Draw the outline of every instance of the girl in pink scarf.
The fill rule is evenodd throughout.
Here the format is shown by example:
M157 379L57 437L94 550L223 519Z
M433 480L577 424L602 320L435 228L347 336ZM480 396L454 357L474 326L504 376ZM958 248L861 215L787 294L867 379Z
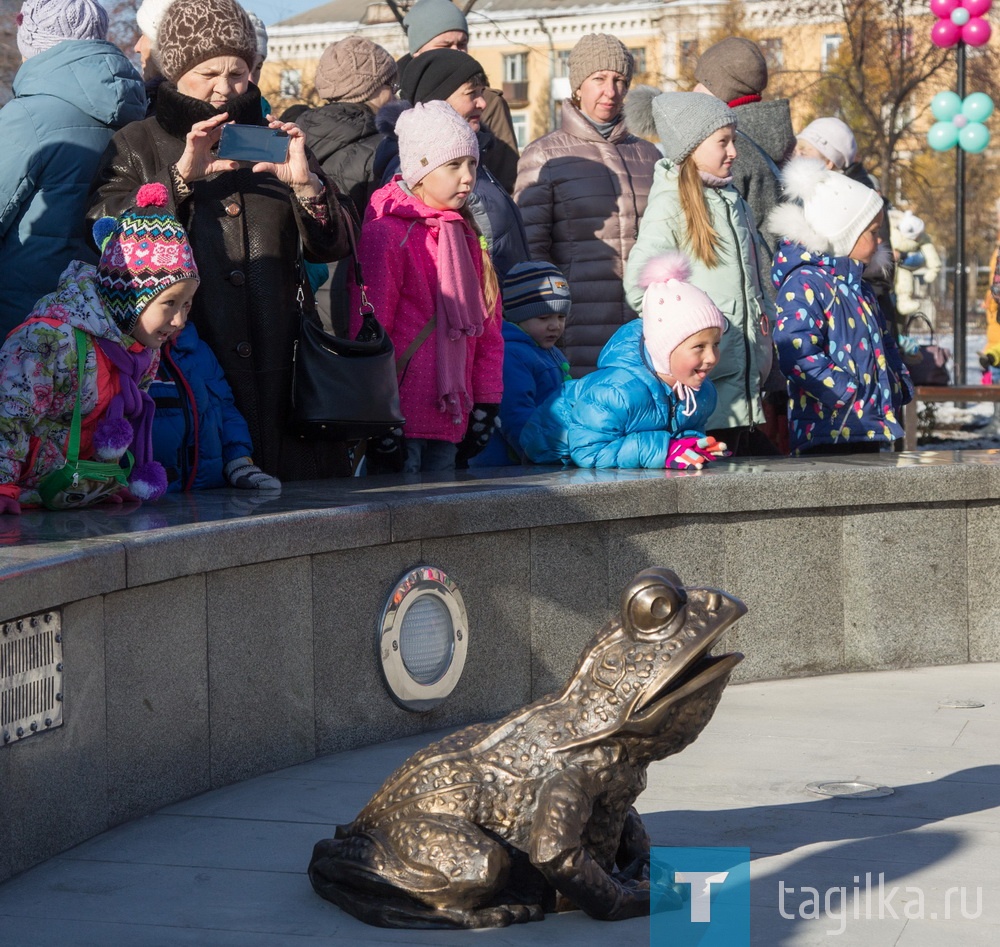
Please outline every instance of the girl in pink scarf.
M402 407L406 422L401 434L369 449L370 472L398 469L408 472L448 470L479 451L490 436L501 398L503 345L497 282L493 267L465 207L475 181L479 147L471 127L446 102L434 101L405 110L396 123L402 174L372 196L358 247L363 270L368 275L367 296L395 345ZM359 315L351 329L359 329Z

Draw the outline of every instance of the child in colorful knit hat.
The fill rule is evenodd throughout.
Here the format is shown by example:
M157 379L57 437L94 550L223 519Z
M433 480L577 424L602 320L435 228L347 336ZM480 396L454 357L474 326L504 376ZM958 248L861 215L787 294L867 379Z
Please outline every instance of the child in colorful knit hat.
M140 187L135 205L118 218L101 218L93 228L102 255L96 266L73 260L63 273L55 291L39 300L26 321L10 333L0 351L0 513L19 514L22 504L55 508L86 506L126 491L136 500L156 500L168 486L163 467L153 459L151 436L154 406L147 390L156 372L160 347L183 328L199 279L186 232L166 209L168 195L163 184ZM53 491L51 474L73 464L66 459L75 450L78 460L102 463L115 474L102 479L72 478L68 486Z
M502 328L504 343L503 379L504 391L501 403L498 428L483 451L470 463L470 467L504 466L519 463L525 458L518 442L524 425L536 408L559 390L570 378L568 362L556 344L562 335L571 309L571 297L568 282L560 270L552 263L531 261L514 265L504 280L502 293L504 322Z
M728 455L727 445L706 434L706 425L717 404L716 390L707 375L718 364L721 339L729 324L710 297L691 283L691 263L684 253L673 251L648 260L639 278L644 289L643 316L622 326L602 349L595 372L569 383L531 416L521 433L520 445L530 459L538 463L571 462L582 467L700 468L706 463Z

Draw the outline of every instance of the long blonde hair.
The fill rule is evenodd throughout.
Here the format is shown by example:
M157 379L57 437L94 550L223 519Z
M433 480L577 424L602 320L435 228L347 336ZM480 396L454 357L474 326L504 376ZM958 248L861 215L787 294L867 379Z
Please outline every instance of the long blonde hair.
M708 206L704 192L704 186L692 153L684 158L679 165L679 178L678 187L681 205L687 227L688 243L691 253L707 267L713 268L717 265L720 239L712 224Z
M496 305L501 293L497 274L488 250L486 241L467 204L458 211L478 237L481 250L482 270L482 291L488 317L492 317L496 309Z

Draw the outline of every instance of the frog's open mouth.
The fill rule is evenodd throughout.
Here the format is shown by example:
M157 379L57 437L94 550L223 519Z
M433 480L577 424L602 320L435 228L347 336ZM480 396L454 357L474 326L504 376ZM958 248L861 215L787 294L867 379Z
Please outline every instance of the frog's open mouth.
M746 609L741 601L714 590L689 590L687 607L689 611L687 620L689 639L681 649L675 653L671 664L658 680L653 681L636 703L630 715L632 722L650 722L679 701L728 676L744 656L736 652L714 655L709 651L729 626L745 613Z
M669 681L666 687L653 693L636 708L632 715L633 720L641 718L666 698L670 698L670 703L674 703L702 689L715 680L730 673L744 658L743 654L735 652L718 655L705 654L700 660L686 668L683 673Z

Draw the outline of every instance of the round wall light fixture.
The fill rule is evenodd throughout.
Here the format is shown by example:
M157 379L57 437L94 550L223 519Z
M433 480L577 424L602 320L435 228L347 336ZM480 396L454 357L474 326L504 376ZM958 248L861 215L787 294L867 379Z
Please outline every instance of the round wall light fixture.
M426 712L437 706L449 696L457 685L463 671L468 647L468 621L462 596L454 581L442 570L431 566L421 565L409 571L394 587L384 608L377 633L377 647L384 678L392 699L409 711Z

